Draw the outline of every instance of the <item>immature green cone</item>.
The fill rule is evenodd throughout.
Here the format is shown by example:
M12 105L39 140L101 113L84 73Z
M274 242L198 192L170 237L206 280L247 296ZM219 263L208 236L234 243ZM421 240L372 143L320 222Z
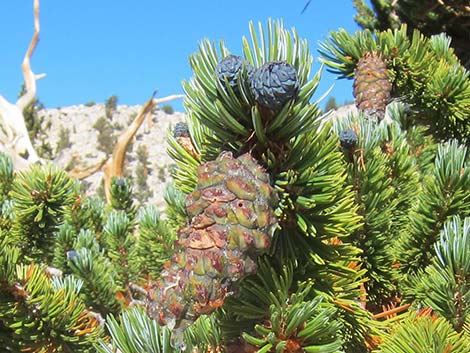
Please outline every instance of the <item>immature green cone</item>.
M355 78L353 88L356 106L368 116L380 120L384 119L386 107L390 100L392 85L390 81L386 65L378 53L374 52L366 52L358 62L355 74Z
M273 210L277 199L273 189L269 183L269 176L248 153L234 159L231 153L223 153L214 161L208 162L198 167L198 183L194 192L188 195L186 202L187 213L191 218L189 225L179 231L177 244L181 249L172 258L162 273L161 280L150 289L148 301L148 315L163 325L181 327L182 321L189 323L195 320L199 315L209 313L221 305L232 290L231 284L245 276L253 273L257 270L256 261L257 257L269 249L271 237L277 222Z

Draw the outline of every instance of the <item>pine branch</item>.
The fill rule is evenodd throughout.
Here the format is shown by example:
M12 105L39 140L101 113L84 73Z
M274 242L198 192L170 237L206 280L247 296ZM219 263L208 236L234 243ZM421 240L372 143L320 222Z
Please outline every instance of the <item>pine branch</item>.
M168 225L166 220L162 219L160 214L155 206L148 205L139 211L138 218L138 222L139 226L138 230L139 234L136 245L136 255L140 269L139 273L143 280L147 282L151 279L155 279L159 277L165 263L169 260L174 251L174 242L176 239L176 233Z
M387 162L390 167L391 184L393 188L394 192L391 198L396 202L393 212L393 224L391 228L392 233L391 238L395 239L403 232L407 225L409 211L413 206L421 189L420 178L420 174L418 168L418 161L412 147L411 137L396 124L390 124L383 130L384 136L381 145L382 151L387 157Z
M470 108L470 81L469 74L461 65L449 45L450 41L443 35L436 36L430 39L426 38L418 31L414 31L412 36L408 37L406 25L398 29L375 33L365 31L350 35L344 30L330 34L330 39L321 45L322 61L329 67L332 72L339 74L341 78L351 78L355 76L358 62L367 52L379 52L386 65L388 74L392 83L392 98L403 100L412 106L414 112L413 117L414 122L425 126L429 133L440 139L456 138L465 143L470 136L467 112Z
M4 153L0 152L0 205L2 205L4 201L8 198L8 192L10 191L14 177L13 172L13 163L11 157Z
M113 279L128 300L132 298L130 291L129 285L137 280L138 264L137 259L136 240L132 230L132 225L131 221L123 211L112 211L109 215L103 230L103 242L107 251L107 255L116 269L116 273Z
M355 7L358 13L354 15L354 19L358 25L365 29L374 30L377 26L377 21L374 13L372 9L362 0L353 0L354 7Z
M286 158L282 163L282 169L275 176L275 184L281 198L278 206L282 228L275 236L273 249L281 259L290 259L306 257L311 259L319 265L324 264L324 260L331 259L339 260L338 254L344 252L344 258L352 259L355 251L345 246L331 241L336 237L342 238L359 226L359 221L353 201L351 188L345 186L346 171L343 164L339 163L341 157L336 138L329 136L328 127L317 132L299 136L293 140L292 147L286 154Z
M44 166L33 165L29 170L18 173L15 178L10 195L14 202L13 206L15 218L12 227L12 231L24 253L27 257L38 262L52 260L51 250L55 240L54 233L63 221L66 210L74 201L74 184L65 172L51 165Z
M0 292L1 301L0 308L0 324L5 330L0 339L3 348L12 352L32 350L40 351L57 350L68 352L92 352L92 346L102 334L100 323L87 313L85 305L81 299L79 294L81 282L71 277L60 278L54 277L50 278L46 272L44 266L32 265L27 266L18 264L19 250L9 246L2 246L0 252L0 280L2 284Z
M80 232L80 230L89 230L99 235L101 234L106 213L105 204L102 199L96 196L91 197L87 197L83 195L78 195L75 200L72 206L65 214L65 222L74 228L75 232Z
M439 352L450 352L463 353L468 351L470 341L468 336L458 334L445 319L427 315L418 315L414 313L410 313L398 323L392 324L388 334L386 334L377 351L380 353L397 353L414 352L418 353Z
M168 184L165 190L164 198L167 205L166 213L168 217L168 221L167 222L170 227L175 230L184 225L188 216L185 206L185 199L186 195L182 191L177 189L173 184Z
M134 205L133 194L133 189L129 181L124 178L118 177L111 178L108 202L112 209L125 212L127 216L130 220L134 220L136 212L136 206Z
M461 219L456 217L448 221L444 226L439 239L434 246L436 254L429 266L410 277L407 286L406 294L424 305L429 307L450 323L457 332L461 331L470 317L470 308L468 304L470 300L470 254L470 244L468 240L470 235L470 218Z
M105 316L111 313L117 313L123 306L124 299L118 295L120 287L115 279L116 275L116 269L104 254L102 249L96 239L95 234L88 230L82 230L78 235L72 249L67 252L68 266L74 275L83 281L83 291L87 305L97 312Z
M156 321L149 319L147 315L140 308L136 307L124 311L118 318L111 315L108 319L106 324L111 336L110 343L102 339L96 347L98 353L114 353L118 352L125 353L148 352L163 353L176 353L181 351L172 347L170 338L171 336L167 328L158 326Z
M327 352L339 352L342 343L337 334L341 327L340 323L333 319L336 312L334 307L330 304L322 304L322 297L314 294L311 283L300 284L296 291L293 279L293 266L285 266L279 275L273 267L266 261L262 261L257 276L242 283L240 297L231 301L227 309L236 315L237 319L246 322L250 320L256 320L252 329L248 330L242 334L245 341L263 351L278 350L299 350L312 351L316 349Z
M54 256L52 261L52 265L60 269L66 273L72 273L68 263L67 253L73 249L74 244L77 234L74 228L70 224L66 223L60 226L56 234L56 239L54 249Z
M454 141L438 145L438 152L434 167L433 174L426 179L416 204L410 212L408 228L396 242L398 259L402 273L413 273L429 264L434 254L433 244L437 241L439 233L443 228L445 222L451 217L457 215L464 217L470 215L470 195L468 191L470 187L470 171L468 163L467 149Z

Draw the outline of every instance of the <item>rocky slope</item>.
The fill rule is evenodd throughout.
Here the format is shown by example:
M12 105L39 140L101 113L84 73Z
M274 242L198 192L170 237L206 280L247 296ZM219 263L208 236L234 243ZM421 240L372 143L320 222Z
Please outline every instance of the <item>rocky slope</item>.
M66 170L81 169L98 164L108 156L103 150L112 150L113 138L117 137L133 120L139 111L140 106L117 106L110 119L106 117L105 104L95 104L91 106L80 105L39 111L39 116L44 118L43 124L44 132L42 139L51 146L53 159L55 163ZM167 144L166 139L167 131L184 118L183 113L166 114L161 110L155 110L142 125L135 136L127 154L127 162L125 166L125 174L134 180L134 192L146 200L145 192L150 194L147 201L156 204L160 209L164 206L163 195L165 185L169 180L169 167L173 162L166 152ZM103 178L103 172L100 171L82 180L87 194L99 193L99 188ZM141 153L146 148L148 152L148 164L143 166L138 157L138 149ZM137 175L140 174L140 183Z
M113 150L112 136L118 136L133 120L142 106L117 106L110 119L106 117L105 104L95 104L91 106L79 105L53 109L46 109L39 111L39 116L45 118L42 125L44 132L42 139L52 147L54 162L65 170L82 169L96 165L108 157L103 150L108 149L108 154ZM173 162L167 153L167 133L180 121L184 121L184 114L176 112L172 114L167 114L161 110L155 110L139 129L127 153L127 162L125 168L125 175L133 179L134 191L145 202L153 203L160 209L164 208L163 196L166 184L170 181L169 169ZM100 188L103 178L103 172L99 171L94 174L82 180L84 190L90 195L100 192ZM339 116L345 116L356 109L353 105L340 107L337 111L331 112L327 119L335 119ZM139 166L138 150L147 148L148 154L148 163L145 169Z

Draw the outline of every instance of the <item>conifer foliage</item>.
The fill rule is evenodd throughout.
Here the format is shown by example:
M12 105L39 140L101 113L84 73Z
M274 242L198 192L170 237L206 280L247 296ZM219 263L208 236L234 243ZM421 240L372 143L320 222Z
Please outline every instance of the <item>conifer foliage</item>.
M355 18L356 22L363 28L371 30L382 31L388 28L394 29L399 28L401 24L407 24L410 30L417 29L421 31L425 35L429 36L445 32L453 38L452 44L463 66L470 69L470 45L468 39L470 32L468 24L470 20L470 9L467 1L457 0L440 1L432 0L370 0L371 6L369 7L364 0L352 0L357 10Z
M14 172L9 157L0 153L0 345L8 352L92 352L109 353L166 352L317 352L340 353L371 352L467 352L470 345L470 258L470 163L468 153L469 73L460 66L445 36L427 38L417 32L409 39L404 28L384 32L332 33L321 49L322 61L340 76L355 79L355 94L359 112L329 119L313 100L322 72L311 74L313 59L306 42L279 21L269 20L266 26L249 24L249 37L242 40L243 53L233 53L223 44L204 40L189 61L195 75L184 83L187 120L168 133L169 153L174 160L173 181L166 193L167 208L161 213L154 205L136 205L132 186L126 179L112 179L110 202L80 194L80 186L64 172L52 166L33 166L25 172Z
M378 96L382 97L391 82L391 99L399 100L408 103L413 123L424 126L428 132L439 140L455 139L468 144L470 133L469 115L470 103L470 79L468 71L461 66L450 45L450 38L442 34L427 38L415 30L411 36L407 36L407 27L404 25L397 29L374 33L368 30L350 34L343 30L331 33L329 39L321 45L322 60L332 72L339 74L341 78L356 78L355 87L366 85L360 81L367 80L369 76L376 77L377 96L370 98L363 92L356 90L356 98L359 92L366 97L358 101L359 108L375 106L373 102ZM383 64L378 71L375 63L364 64L363 57L369 53L379 54Z

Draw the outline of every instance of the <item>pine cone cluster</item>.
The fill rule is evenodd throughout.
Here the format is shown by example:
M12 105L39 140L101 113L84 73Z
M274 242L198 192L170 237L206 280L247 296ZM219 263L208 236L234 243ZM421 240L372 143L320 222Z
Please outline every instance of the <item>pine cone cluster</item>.
M225 83L225 79L235 92L238 92L238 82L242 68L245 67L247 71L248 84L255 101L260 105L273 111L277 112L290 100L296 98L299 88L299 83L296 69L291 65L284 61L271 61L256 69L239 56L229 55L220 62L215 69L218 79Z
M156 283L149 294L148 309L149 316L168 326L181 326L182 321L193 322L199 315L209 313L223 304L224 300L232 291L231 284L245 276L256 272L256 258L269 249L271 236L277 223L273 208L276 202L275 192L269 183L268 175L248 153L235 159L229 152L221 154L216 160L198 166L198 183L195 191L188 195L186 202L186 208L191 220L188 225L179 231L177 245L181 250L174 255L163 272L160 282Z
M179 230L176 245L179 250L165 267L160 280L150 289L148 297L148 315L158 320L160 324L172 327L184 327L186 323L191 323L200 315L209 313L223 304L226 297L233 292L233 283L257 271L257 257L269 250L272 234L277 224L274 211L277 201L276 193L269 183L269 176L249 153L235 159L230 152L224 152L216 160L200 165L198 169L198 183L195 189L186 199L186 210L190 220L187 226ZM225 88L228 83L236 94L241 87L247 87L256 103L271 112L277 113L288 101L296 98L300 86L296 69L286 62L280 61L269 62L254 70L248 62L239 56L230 55L219 62L215 69L214 76ZM184 147L184 141L191 138L186 125L178 124L173 131L174 138ZM248 75L240 75L244 71ZM241 78L247 82L239 82Z

